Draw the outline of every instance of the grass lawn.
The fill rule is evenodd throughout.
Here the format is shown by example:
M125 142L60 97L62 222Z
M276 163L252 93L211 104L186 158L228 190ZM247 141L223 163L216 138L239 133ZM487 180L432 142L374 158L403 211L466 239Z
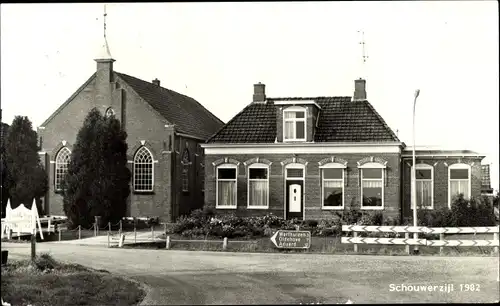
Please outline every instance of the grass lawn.
M404 245L380 245L358 244L358 253L354 253L354 244L341 244L341 237L312 237L311 247L305 250L301 249L290 250L276 248L268 236L259 238L251 239L246 242L231 242L234 241L246 241L242 238L228 239L227 251L246 252L264 252L287 253L320 253L343 254L360 254L383 255L407 255ZM174 240L189 240L191 239L174 234L169 234L171 240L170 249L180 250L207 251L222 251L222 238L207 237L207 241L177 242ZM493 247L443 247L442 256L492 256ZM165 241L150 242L133 244L125 244L124 248L138 248L165 249L166 245ZM486 239L491 240L493 235L485 235L479 234L474 237L466 235L447 236L447 239L481 240ZM440 247L419 246L420 255L439 255ZM203 238L196 238L195 240L203 240ZM410 246L411 251L414 246Z
M7 266L3 266L1 272L1 295L3 300L13 305L136 305L141 302L145 295L145 291L137 283L113 276L105 271L95 271L79 265L59 263L48 254L40 254L33 265L30 260L9 261Z

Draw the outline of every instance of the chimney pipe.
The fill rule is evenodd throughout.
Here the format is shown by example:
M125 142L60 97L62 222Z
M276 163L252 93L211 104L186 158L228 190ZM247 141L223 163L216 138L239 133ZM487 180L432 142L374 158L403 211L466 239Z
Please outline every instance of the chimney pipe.
M356 80L355 81L355 89L353 99L355 101L365 100L367 99L366 86L366 80L365 80L361 78Z
M263 102L266 100L265 89L265 84L261 84L260 81L258 84L254 84L254 91L253 98L253 102Z
M154 85L159 86L160 86L160 79L159 81L156 77L152 82Z

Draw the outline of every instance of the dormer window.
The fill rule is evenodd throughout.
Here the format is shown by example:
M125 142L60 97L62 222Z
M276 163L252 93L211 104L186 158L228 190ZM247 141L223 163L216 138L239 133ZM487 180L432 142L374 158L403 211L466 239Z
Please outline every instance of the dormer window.
M283 110L283 117L284 123L283 125L284 141L306 141L306 109L302 107L294 106L295 107L290 107Z

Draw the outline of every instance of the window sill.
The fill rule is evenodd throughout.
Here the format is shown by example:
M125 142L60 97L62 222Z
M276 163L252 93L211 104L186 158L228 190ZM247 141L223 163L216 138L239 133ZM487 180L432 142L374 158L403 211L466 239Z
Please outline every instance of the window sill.
M283 143L305 143L308 141L305 139L286 139L288 140L283 140Z
M344 210L344 206L330 206L332 207L327 206L323 206L322 209L323 210Z
M382 206L376 206L372 207L368 206L364 206L364 208L362 205L361 210L382 210L385 208Z
M236 206L216 206L216 209L235 209L238 207Z
M267 206L247 206L247 209L255 210L264 209L266 210L270 208Z
M153 195L156 193L153 191L133 191L133 194L138 195Z

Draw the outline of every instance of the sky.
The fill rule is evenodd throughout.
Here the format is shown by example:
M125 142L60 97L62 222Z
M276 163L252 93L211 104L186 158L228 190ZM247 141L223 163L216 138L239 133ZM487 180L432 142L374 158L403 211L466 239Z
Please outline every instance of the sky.
M115 61L114 70L148 81L158 78L162 86L193 97L226 123L252 100L253 84L260 82L266 84L267 97L353 96L355 78L366 77L367 98L403 142L412 146L412 112L415 89L420 89L416 110L416 144L473 150L486 155L482 163L491 164L493 188L499 189L499 62L498 1L417 1L353 2L281 2L187 3L107 3L106 33L111 53ZM93 60L99 51L103 35L103 3L93 4L1 4L1 83L2 121L10 124L16 115L28 116L35 127L39 126L95 72L96 64ZM366 63L362 57L361 32L364 32Z

